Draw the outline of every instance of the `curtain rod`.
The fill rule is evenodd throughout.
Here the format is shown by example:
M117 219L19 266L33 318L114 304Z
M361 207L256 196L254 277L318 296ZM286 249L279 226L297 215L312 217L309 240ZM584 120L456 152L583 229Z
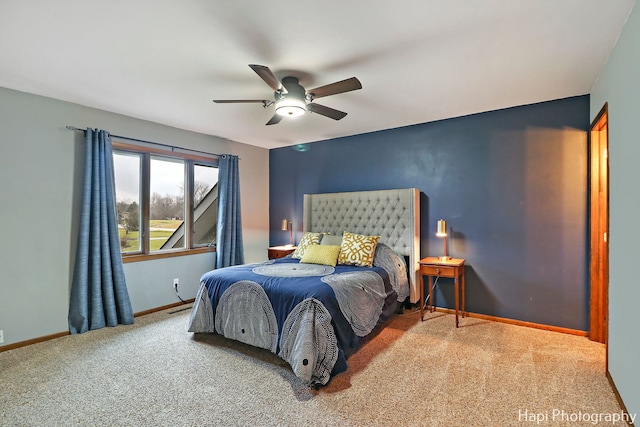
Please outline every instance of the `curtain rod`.
M212 153L196 150L185 148L177 147L166 144L134 138L119 135L109 134L113 137L133 141L161 146L168 148L170 148L172 152L176 149L188 151L212 156L223 157L220 154ZM66 126L66 129L76 131L86 132L86 129L83 129L72 126Z

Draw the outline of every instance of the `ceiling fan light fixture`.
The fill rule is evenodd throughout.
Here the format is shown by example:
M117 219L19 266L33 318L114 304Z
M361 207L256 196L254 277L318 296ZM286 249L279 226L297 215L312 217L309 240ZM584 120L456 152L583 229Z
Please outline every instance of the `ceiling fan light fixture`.
M357 78L353 77L326 85L307 91L299 82L299 77L287 76L279 80L267 66L252 64L248 65L274 91L274 100L258 99L214 99L214 103L261 103L265 109L275 106L275 113L266 124L267 126L279 123L283 117L298 117L303 115L307 112L317 114L335 120L343 120L347 113L314 102L314 99L362 89L362 85Z
M286 117L298 117L302 115L307 111L306 107L306 103L302 100L294 98L281 98L275 102L275 110L277 114Z

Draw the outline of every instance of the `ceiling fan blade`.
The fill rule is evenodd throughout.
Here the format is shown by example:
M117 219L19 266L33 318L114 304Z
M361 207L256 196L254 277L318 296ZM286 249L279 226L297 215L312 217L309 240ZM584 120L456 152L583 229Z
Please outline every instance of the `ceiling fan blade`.
M307 103L307 109L312 112L331 118L335 120L339 120L345 117L347 113L322 105L315 103Z
M363 88L360 82L357 78L354 77L337 82L306 91L314 98L318 98L341 93L357 90Z
M267 66L251 64L249 66L271 87L274 91L278 91L283 87L280 81L272 72Z
M267 125L271 125L279 123L282 119L284 117L276 113L266 124Z
M213 102L216 103L263 103L263 104L271 102L272 101L262 100L220 100L214 99Z

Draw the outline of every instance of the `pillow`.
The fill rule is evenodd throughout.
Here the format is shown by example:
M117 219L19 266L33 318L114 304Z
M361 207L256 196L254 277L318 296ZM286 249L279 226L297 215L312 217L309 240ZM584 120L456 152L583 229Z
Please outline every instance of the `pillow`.
M324 245L341 246L342 242L342 236L337 236L326 234L324 234L321 240L321 245Z
M376 246L381 236L369 236L356 234L344 231L343 235L340 253L338 259L338 264L357 265L355 266L371 267L373 262Z
M329 245L309 245L306 249L300 261L302 263L321 264L323 265L336 266L339 253L340 254L341 246Z
M305 232L296 249L292 254L292 258L301 259L306 249L310 245L318 245L322 236L322 233Z
M397 294L397 301L402 302L410 295L410 290L405 259L391 248L383 243L378 243L374 255L373 266L380 267L386 270L390 277L391 285Z

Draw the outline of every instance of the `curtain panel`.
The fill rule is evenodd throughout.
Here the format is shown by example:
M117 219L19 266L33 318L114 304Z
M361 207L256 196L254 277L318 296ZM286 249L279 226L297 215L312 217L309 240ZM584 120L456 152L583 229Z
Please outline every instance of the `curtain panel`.
M68 319L70 332L74 334L116 325L134 323L133 312L127 289L122 261L116 209L114 175L111 138L107 131L88 128L85 133L86 150L84 179L80 223L71 293Z
M226 154L219 157L219 176L218 181L219 195L216 255L216 268L220 268L244 263L244 256L242 234L240 201L239 164L239 160L238 156L230 155Z

